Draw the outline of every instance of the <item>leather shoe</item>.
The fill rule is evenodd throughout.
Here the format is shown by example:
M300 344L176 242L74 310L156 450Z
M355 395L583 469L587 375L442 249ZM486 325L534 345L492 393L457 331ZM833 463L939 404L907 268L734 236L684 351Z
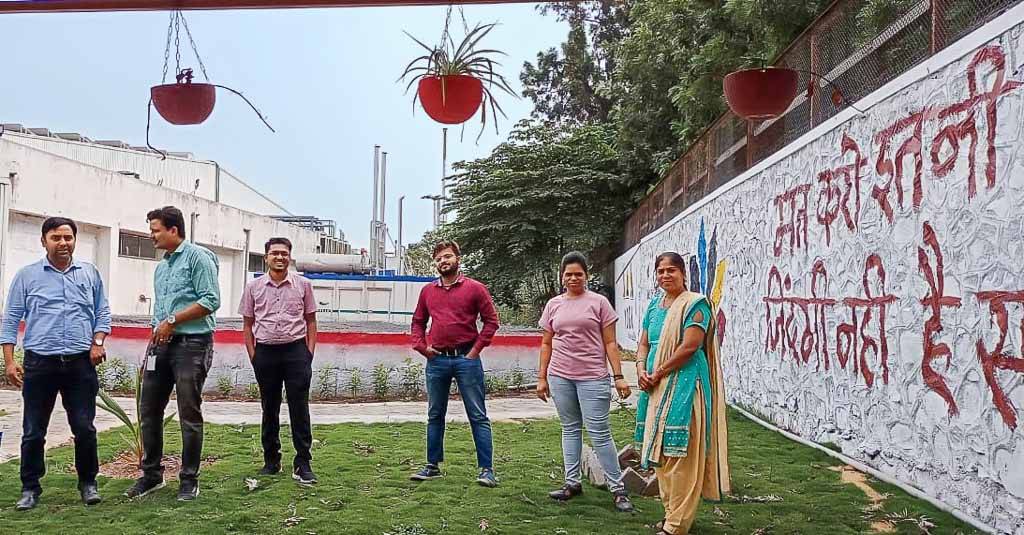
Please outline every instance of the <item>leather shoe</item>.
M22 511L30 510L36 507L38 504L40 493L35 491L23 491L21 498L16 502L15 510Z
M84 504L89 506L99 504L102 500L96 483L81 484L79 487L81 497Z

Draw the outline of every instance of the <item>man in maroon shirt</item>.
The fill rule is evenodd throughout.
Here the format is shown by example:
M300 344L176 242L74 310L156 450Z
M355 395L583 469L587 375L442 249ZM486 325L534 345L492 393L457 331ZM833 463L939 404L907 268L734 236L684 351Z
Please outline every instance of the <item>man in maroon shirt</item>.
M489 345L499 325L496 311L490 295L485 285L460 273L460 251L457 243L443 240L434 247L432 255L441 278L422 289L412 321L412 340L414 349L427 358L426 381L428 399L427 466L410 477L417 482L440 477L439 463L443 461L443 442L448 401L452 379L456 381L470 422L480 473L476 481L483 486L492 488L497 486L492 463L493 456L491 427L485 408L484 372L480 359L480 351ZM483 329L477 333L477 317L483 320ZM429 319L431 323L429 336L426 331Z

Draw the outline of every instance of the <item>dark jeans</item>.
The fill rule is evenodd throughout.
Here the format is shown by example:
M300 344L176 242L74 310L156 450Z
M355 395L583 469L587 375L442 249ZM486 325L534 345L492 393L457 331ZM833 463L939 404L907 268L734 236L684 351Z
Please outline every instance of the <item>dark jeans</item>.
M484 372L480 359L469 359L464 356L448 356L438 355L428 359L425 372L428 398L427 451L427 462L436 465L443 461L445 423L451 383L453 378L457 383L471 427L476 451L478 466L482 468L492 468L493 451L491 425L486 413L485 402Z
M282 384L285 388L291 426L292 441L296 452L293 467L309 467L311 459L312 434L309 407L309 393L312 375L312 357L304 338L291 343L275 345L257 343L252 364L261 395L262 415L261 440L266 464L280 466L281 452L279 412L282 400Z
M45 437L57 396L59 392L74 437L76 469L80 484L95 483L98 470L97 437L94 422L96 411L96 398L99 388L97 372L89 358L89 352L65 356L48 356L26 351L24 361L24 381L22 391L24 410L20 473L23 491L41 492L40 480L46 472L44 453Z
M144 477L154 482L163 478L163 420L172 389L175 390L182 438L182 459L179 477L181 481L198 479L203 441L203 416L201 410L203 387L212 362L213 334L196 335L174 335L164 350L148 357L156 359L155 369L144 373L140 404L144 453L142 466Z

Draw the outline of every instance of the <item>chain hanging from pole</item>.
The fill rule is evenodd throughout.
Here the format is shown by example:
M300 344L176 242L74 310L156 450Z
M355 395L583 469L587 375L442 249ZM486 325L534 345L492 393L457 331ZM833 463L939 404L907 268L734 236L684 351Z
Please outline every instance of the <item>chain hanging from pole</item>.
M165 49L163 71L161 82L166 84L173 36L173 45L175 52L175 75L178 80L185 77L191 80L192 72L190 68L182 69L181 64L181 49L180 30L183 25L189 42L189 43L204 79L209 83L209 77L187 22L183 13L179 10L171 12L169 20Z
M198 86L204 85L226 90L238 96L249 105L263 123L271 132L275 131L264 116L248 98L240 92L227 86L216 84L211 84L205 65L200 55L186 19L181 9L170 12L165 45L164 60L161 81L161 86L166 85L170 62L170 55L173 36L173 45L175 52L175 79L177 84L186 84L189 91L202 89ZM193 69L188 67L182 69L181 60L181 29L184 25L186 36L206 84L192 84L193 78ZM146 142L147 147L160 154L162 158L166 159L166 152L156 148L150 143L151 113L154 103L152 95L147 106ZM197 124L187 122L175 124ZM151 91L159 89L155 86ZM205 116L197 122L205 120ZM212 111L212 100L210 106Z

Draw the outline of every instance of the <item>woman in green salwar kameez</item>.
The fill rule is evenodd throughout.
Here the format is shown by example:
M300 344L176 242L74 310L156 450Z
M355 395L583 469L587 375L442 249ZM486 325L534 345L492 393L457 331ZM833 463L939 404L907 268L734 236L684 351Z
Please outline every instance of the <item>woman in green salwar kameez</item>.
M719 501L729 489L724 391L712 305L704 295L686 291L685 262L678 253L663 253L655 262L658 283L662 290L650 303L643 320L643 328L637 352L639 385L643 391L639 397L635 438L640 446L642 465L655 468L666 518L659 525L660 533L671 535L687 534L692 526L701 498Z

